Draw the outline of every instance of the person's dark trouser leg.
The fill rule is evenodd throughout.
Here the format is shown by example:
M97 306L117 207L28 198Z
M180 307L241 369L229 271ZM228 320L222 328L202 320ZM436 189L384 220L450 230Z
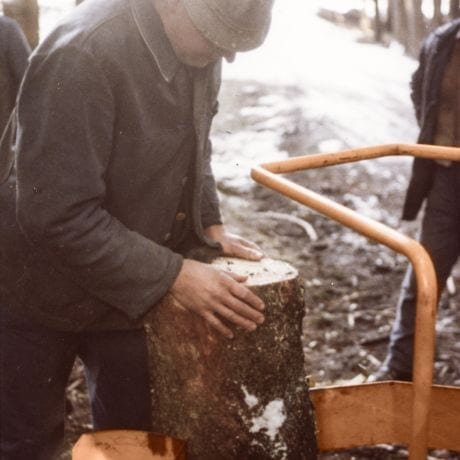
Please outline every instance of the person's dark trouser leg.
M455 165L450 168L438 166L434 184L429 196L422 224L421 243L427 250L431 257L436 271L439 294L443 289L447 279L459 255L460 245L460 167ZM409 267L403 282L397 307L396 316L390 339L389 351L384 366L399 372L412 374L413 347L416 307L416 289L411 267Z
M414 326L416 310L416 293L415 293L411 266L409 266L403 280L396 310L396 315L390 338L390 343L388 353L384 365L385 366L399 373L410 375L412 371L413 339L414 339Z
M146 338L144 330L132 330L130 331L116 331L89 333L84 334L81 341L82 347L79 353L86 370L92 408L94 429L136 429L148 431L151 429L151 405L149 383L148 358Z
M63 440L65 416L64 412L65 388L76 354L76 350L71 335L50 330L9 312L5 300L0 299L0 456L1 460L51 460L57 452Z

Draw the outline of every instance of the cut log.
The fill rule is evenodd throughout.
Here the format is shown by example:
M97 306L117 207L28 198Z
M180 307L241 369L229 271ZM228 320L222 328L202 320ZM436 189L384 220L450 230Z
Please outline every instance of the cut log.
M187 440L187 460L302 460L316 458L316 448L314 418L308 392L301 339L304 310L304 295L297 271L286 263L265 258L260 263L228 258L220 258L212 263L217 268L249 276L246 283L266 304L266 322L254 332L236 330L234 340L228 340L217 333L199 316L182 307L169 295L152 311L146 322L146 327L149 345L153 411L153 428L155 432Z

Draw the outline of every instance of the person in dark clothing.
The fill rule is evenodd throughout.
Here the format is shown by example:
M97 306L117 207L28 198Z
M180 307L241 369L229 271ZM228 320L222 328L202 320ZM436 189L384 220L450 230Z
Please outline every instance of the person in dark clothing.
M460 147L460 18L436 29L425 41L421 51L419 65L412 79L412 99L420 129L418 143L456 147ZM424 201L426 202L422 223L420 241L432 258L437 276L438 290L438 299L441 294L452 269L460 254L460 163L416 158L413 164L412 174L407 192L403 210L403 219L410 220L415 219ZM388 351L386 358L378 372L372 376L370 380L412 380L413 345L415 324L416 288L412 270L410 266L403 281Z
M6 126L11 113L14 106L18 90L27 65L30 49L24 34L16 22L8 17L0 16L0 138Z
M149 430L151 414L143 317L167 294L200 316L225 337L234 336L230 324L251 331L264 321L262 301L243 284L245 278L221 271L191 257L203 250L255 260L263 256L255 244L227 232L222 222L215 182L210 166L209 126L216 112L222 57L232 62L236 52L257 48L264 40L270 24L272 0L86 0L66 17L32 54L17 104L17 134L14 148L2 148L0 206L2 210L0 259L0 451L2 460L51 459L56 454L63 437L63 399L66 383L76 356L81 356L87 375L95 429L127 428Z

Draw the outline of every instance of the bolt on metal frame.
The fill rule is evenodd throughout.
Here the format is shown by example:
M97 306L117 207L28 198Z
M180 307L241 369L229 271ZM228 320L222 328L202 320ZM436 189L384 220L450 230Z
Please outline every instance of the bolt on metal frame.
M417 284L417 307L414 344L413 383L394 382L370 383L346 387L335 387L312 389L312 397L316 412L318 428L319 450L332 450L379 443L409 443L409 459L414 460L426 459L428 447L460 450L460 387L432 386L437 298L436 276L430 257L420 243L385 225L362 215L319 194L277 175L382 157L407 155L424 158L460 161L460 148L425 145L390 144L328 153L306 155L260 165L253 168L250 174L255 181L284 195L406 256L413 267Z

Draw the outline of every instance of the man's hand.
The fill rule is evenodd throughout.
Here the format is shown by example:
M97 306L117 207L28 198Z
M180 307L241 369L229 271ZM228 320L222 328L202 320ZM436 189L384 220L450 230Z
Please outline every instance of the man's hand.
M265 307L263 301L242 284L246 279L246 277L218 270L210 265L188 259L185 259L181 270L170 290L171 295L183 306L201 316L213 327L226 337L233 338L233 332L219 319L222 318L249 331L255 330L258 324L263 324L264 316L260 313Z
M204 231L205 235L209 238L220 243L222 246L224 255L237 257L250 260L260 260L263 256L262 250L254 243L231 233L228 233L223 225L214 225L207 227Z

